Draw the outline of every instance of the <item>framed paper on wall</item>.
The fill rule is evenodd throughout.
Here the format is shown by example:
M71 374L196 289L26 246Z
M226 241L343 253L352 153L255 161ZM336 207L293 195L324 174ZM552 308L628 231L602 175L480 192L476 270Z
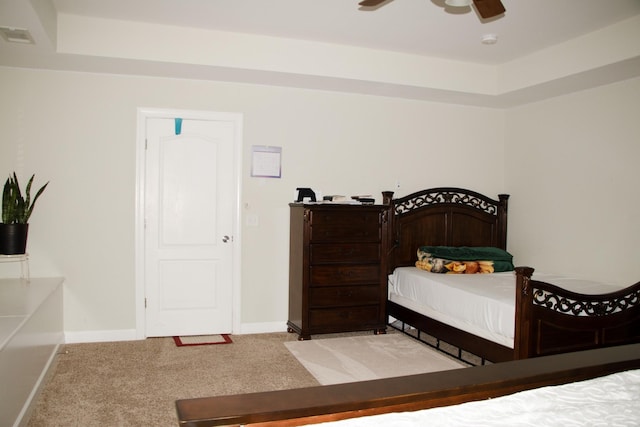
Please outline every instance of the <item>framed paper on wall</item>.
M252 155L251 176L254 177L281 178L281 158L282 148L273 146L252 146Z

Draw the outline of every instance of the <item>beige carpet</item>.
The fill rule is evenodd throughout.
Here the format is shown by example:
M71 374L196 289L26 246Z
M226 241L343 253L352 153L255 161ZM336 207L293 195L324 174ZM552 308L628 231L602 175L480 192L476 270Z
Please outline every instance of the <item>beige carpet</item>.
M80 427L178 426L174 400L188 398L287 389L318 385L318 383L284 346L284 342L297 339L297 335L284 333L232 336L233 344L177 347L172 338L150 338L146 340L104 343L70 344L62 347L50 376L35 403L28 427L40 427L76 426Z
M286 342L285 346L322 385L360 381L463 368L467 366L405 335L393 333L384 335L368 335L332 338L320 338L307 341Z

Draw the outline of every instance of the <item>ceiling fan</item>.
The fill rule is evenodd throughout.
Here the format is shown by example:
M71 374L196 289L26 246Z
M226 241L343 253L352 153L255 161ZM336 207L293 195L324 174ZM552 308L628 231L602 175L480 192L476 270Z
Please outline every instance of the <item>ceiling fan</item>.
M472 0L478 12L483 19L491 18L499 15L505 12L506 10L500 0ZM374 7L383 3L388 0L364 0L359 3L360 6L369 7ZM470 6L471 0L466 1L456 0L448 0L444 2L451 6Z

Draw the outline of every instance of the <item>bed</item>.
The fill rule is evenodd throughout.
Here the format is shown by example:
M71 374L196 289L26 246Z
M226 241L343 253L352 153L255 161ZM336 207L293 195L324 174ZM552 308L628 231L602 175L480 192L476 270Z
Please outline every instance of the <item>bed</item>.
M423 246L454 248L496 248L506 251L508 195L502 194L495 199L467 189L447 187L423 190L398 199L392 199L392 193L384 193L384 202L389 205L391 223L389 241L393 242L389 254L390 278L387 314L401 324L403 331L407 325L492 362L498 362L636 342L640 342L640 282L624 289L614 288L592 282L534 273L534 268L517 266L514 271L489 274L435 274L415 268L418 257L417 250ZM415 298L419 288L400 290L402 279L408 276L426 277L432 280L462 280L467 282L447 285L450 294L444 297L427 295L423 301ZM476 302L464 302L469 293L475 293L474 298L483 298L479 282L503 281L491 299L498 301L498 308L488 308ZM473 319L459 318L457 314L439 308L444 305L455 307L469 307L469 315L485 316L491 324L500 320L501 325L493 327L473 323Z
M640 392L640 344L631 344L623 346L616 346L432 373L352 383L267 392L177 400L176 407L180 425L193 427L216 426L294 426L353 419L363 420L372 415L371 424L357 423L359 425L427 425L423 422L398 424L376 418L405 413L411 414L426 410L464 411L466 404L483 404L484 410L472 409L477 425L488 420L488 414L509 410L521 418L513 419L502 417L503 425L519 425L509 421L522 420L522 411L509 400L519 396L513 393L549 392L540 388L558 386L551 394L568 400L568 407L583 418L573 419L574 423L566 425L609 425L604 421L615 415L618 425L632 425L637 422L639 411L638 396ZM519 397L527 403L533 425L559 425L556 421L566 419L566 407L556 407L560 412L546 406L539 410L532 409L533 398L526 394ZM597 402L601 412L594 416L593 407L583 405ZM440 415L441 419L453 420L450 412ZM574 389L568 394L562 389L566 385ZM588 381L601 378L607 383ZM543 424L544 417L550 418L550 423ZM437 419L432 415L427 415L430 420ZM481 425L492 425L488 422Z
M257 393L178 400L176 406L180 426L294 426L387 414L428 410L432 408L457 407L468 402L495 402L502 408L501 397L544 387L575 383L580 387L581 381L633 370L633 380L615 379L616 383L640 380L640 356L640 284L606 293L588 294L574 292L536 278L532 267L516 267L511 277L510 293L515 300L513 319L514 331L513 346L502 344L417 312L390 299L387 312L394 318L496 363L441 372L335 385ZM389 207L390 234L388 238L393 244L388 253L391 275L401 268L415 269L418 247L427 243L432 245L506 248L508 195L502 195L496 200L472 191L456 188L434 188L393 200L391 193L384 193L384 201ZM578 395L591 397L594 390L604 390L602 383L584 383L588 391L577 391ZM603 407L612 415L619 408L605 403ZM637 401L638 383L630 385L635 393L633 404ZM372 425L389 425L388 421L373 421ZM630 418L637 420L637 402ZM480 275L468 275L477 279Z

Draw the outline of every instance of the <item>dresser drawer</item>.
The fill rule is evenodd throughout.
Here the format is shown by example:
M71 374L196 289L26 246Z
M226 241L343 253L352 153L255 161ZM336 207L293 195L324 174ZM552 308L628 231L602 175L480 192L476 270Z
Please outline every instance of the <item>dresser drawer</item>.
M321 307L332 307L349 306L373 304L379 303L380 293L380 288L377 286L352 286L330 287L314 287L309 289L309 305L314 308Z
M311 264L330 263L345 263L349 262L356 263L367 263L376 262L381 259L380 249L380 245L376 243L368 243L360 244L356 243L346 244L336 244L325 243L321 244L314 244L310 245L310 256Z
M380 266L376 264L370 265L318 265L310 267L310 286L339 286L353 284L379 284L380 280Z
M365 211L355 210L352 212L342 212L338 215L325 211L311 211L310 241L314 242L331 241L347 242L351 241L376 242L381 241L380 225L380 213L375 211Z
M390 224L388 220L391 207L380 205L358 205L331 203L290 203L290 227L289 300L287 330L298 334L299 339L309 339L316 334L369 330L382 332L386 329L387 257L389 252Z
M345 330L353 328L365 328L370 325L378 325L379 321L379 306L374 305L370 306L349 307L329 309L310 309L309 314L310 328L323 328L332 327L341 330Z

